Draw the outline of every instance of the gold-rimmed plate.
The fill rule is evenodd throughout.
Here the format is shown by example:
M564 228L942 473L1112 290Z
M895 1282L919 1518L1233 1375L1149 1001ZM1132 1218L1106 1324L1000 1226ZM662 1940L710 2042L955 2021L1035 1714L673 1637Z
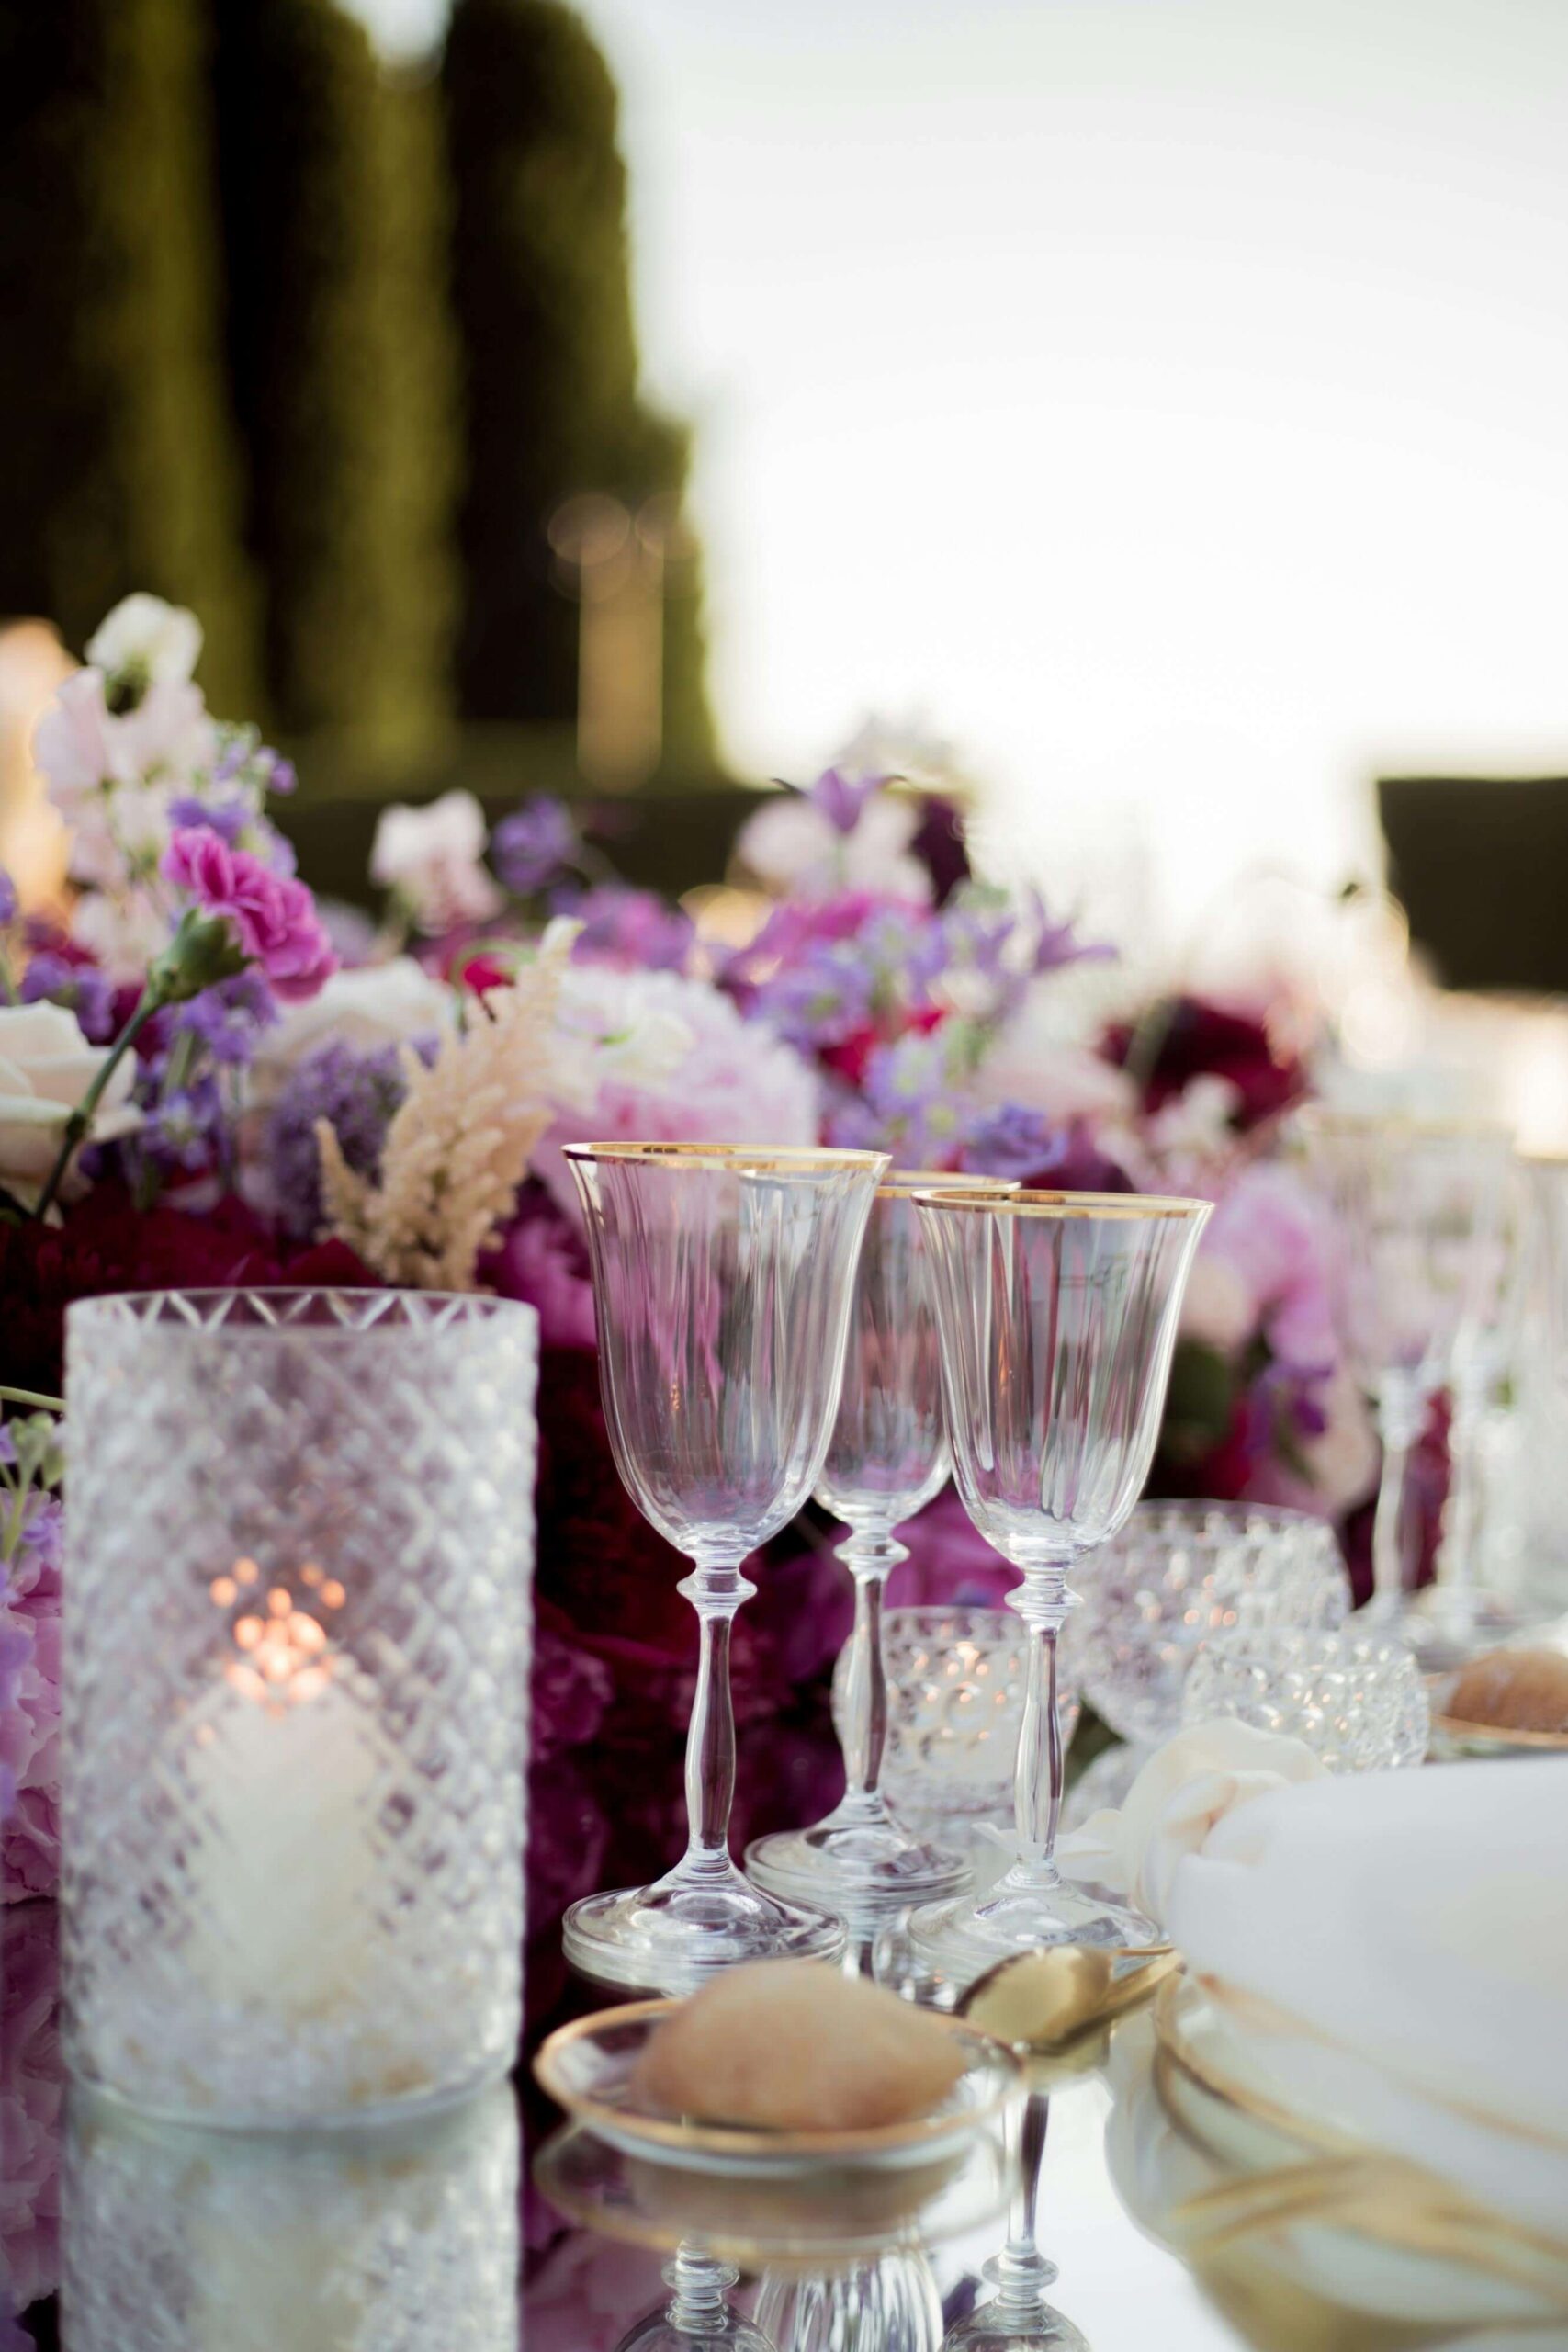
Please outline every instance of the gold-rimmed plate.
M1470 1723L1442 1713L1434 1713L1431 1726L1434 1744L1447 1756L1472 1758L1554 1754L1568 1754L1568 1732L1543 1732Z
M932 2018L960 2046L964 2071L940 2106L928 2114L902 2122L862 2130L777 2131L669 2117L637 2106L631 2082L638 2060L657 2025L679 2004L661 1999L629 2004L589 2016L558 2030L541 2045L533 2064L536 2081L566 2112L621 2152L694 2170L780 2177L827 2167L897 2167L934 2164L960 2151L976 2132L997 2123L1020 2078L1017 2061L1004 2044L953 2018Z

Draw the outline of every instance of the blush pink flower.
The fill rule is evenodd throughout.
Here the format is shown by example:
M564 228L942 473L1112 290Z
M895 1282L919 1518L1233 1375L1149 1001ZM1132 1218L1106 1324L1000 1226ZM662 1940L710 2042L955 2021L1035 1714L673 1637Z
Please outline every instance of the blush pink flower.
M176 831L162 863L163 875L209 912L228 919L245 955L260 967L279 999L292 1002L314 996L336 967L336 959L308 887L292 877L278 874L253 854L226 843L210 827L190 827Z

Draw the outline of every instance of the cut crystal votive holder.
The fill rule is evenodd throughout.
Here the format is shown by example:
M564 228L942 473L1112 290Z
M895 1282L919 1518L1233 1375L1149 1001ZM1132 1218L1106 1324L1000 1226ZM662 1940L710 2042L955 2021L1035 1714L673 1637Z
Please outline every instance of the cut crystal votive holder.
M510 2069L520 2031L524 1805L537 1318L510 1302L413 1293L302 1290L145 1294L79 1303L67 1315L69 1479L62 1687L62 1962L67 2063L96 2089L162 2119L252 2128L361 2121L446 2103Z
M1419 1765L1427 1755L1430 1726L1429 1702L1416 1662L1404 1644L1351 1627L1336 1631L1272 1627L1239 1627L1213 1637L1204 1647L1187 1677L1182 1713L1188 1724L1229 1716L1261 1730L1293 1736L1313 1749L1328 1770L1337 1772L1379 1770Z
M882 1620L883 1652L887 1681L887 1726L883 1778L892 1801L924 1822L969 1817L1004 1822L1010 1817L1016 1753L1028 1673L1028 1632L1010 1610L980 1606L929 1604L891 1609ZM1080 1713L1077 1691L1065 1686L1058 1694L1063 1748L1069 1745ZM836 1725L845 1714L850 1651L847 1645L834 1670L833 1704ZM1071 1642L1064 1645L1070 1685Z

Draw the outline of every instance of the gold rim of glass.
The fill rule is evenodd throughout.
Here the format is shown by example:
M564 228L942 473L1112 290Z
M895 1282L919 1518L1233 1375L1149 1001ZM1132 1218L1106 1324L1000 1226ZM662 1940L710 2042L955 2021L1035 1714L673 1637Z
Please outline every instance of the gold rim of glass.
M1302 1107L1294 1114L1296 1126L1304 1134L1371 1136L1380 1134L1402 1135L1436 1140L1495 1141L1513 1145L1514 1130L1502 1121L1475 1118L1428 1116L1404 1112L1382 1112L1313 1104Z
M1017 1193L1021 1189L1020 1181L983 1176L956 1176L954 1171L908 1170L889 1168L877 1186L877 1197L907 1198L919 1192L949 1188L990 1194Z
M751 1168L882 1168L887 1156L868 1150L809 1147L776 1147L676 1142L590 1141L563 1145L563 1158L590 1163L611 1160L656 1164L667 1161L681 1161L718 1170L741 1166Z
M1201 1200L1123 1193L1101 1193L1026 1190L987 1192L965 1186L943 1186L918 1192L914 1196L919 1205L949 1210L989 1210L998 1214L1023 1215L1059 1219L1072 1217L1135 1220L1160 1218L1190 1220L1207 1216L1214 1204Z

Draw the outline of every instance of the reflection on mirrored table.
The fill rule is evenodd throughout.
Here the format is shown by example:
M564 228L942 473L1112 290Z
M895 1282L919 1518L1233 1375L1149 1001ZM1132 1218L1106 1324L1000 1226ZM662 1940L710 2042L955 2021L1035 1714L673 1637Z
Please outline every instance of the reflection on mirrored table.
M558 2120L532 2090L504 2085L416 2125L315 2135L223 2133L161 2124L65 2089L59 2072L51 1905L15 1906L4 1921L6 2001L0 2051L0 2248L7 2290L0 2325L3 2352L1237 2352L1245 2345L1322 2352L1389 2352L1419 2346L1568 2345L1568 2257L1509 2225L1432 2201L1430 2181L1364 2154L1342 2160L1293 2143L1208 2070L1201 1998L1179 1980L1100 2036L1073 2068L1033 2072L1013 2113L935 2165L761 2180L646 2160Z

